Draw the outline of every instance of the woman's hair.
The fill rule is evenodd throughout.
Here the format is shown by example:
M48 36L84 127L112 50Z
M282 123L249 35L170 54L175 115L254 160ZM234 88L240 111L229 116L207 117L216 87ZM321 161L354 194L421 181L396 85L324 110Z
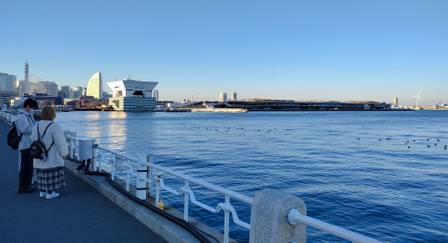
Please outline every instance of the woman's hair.
M56 115L55 109L54 108L50 106L45 106L40 113L40 116L42 120L49 120L53 121L55 119Z

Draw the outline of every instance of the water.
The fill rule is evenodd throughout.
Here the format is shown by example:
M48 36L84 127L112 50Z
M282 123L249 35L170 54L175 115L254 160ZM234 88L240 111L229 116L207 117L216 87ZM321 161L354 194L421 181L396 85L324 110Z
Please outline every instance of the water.
M59 113L57 120L66 129L74 130L81 134L98 138L99 143L137 158L145 158L146 154L155 155L155 162L250 196L260 189L267 188L278 189L301 197L307 205L310 216L389 242L448 242L448 150L443 149L448 142L448 111L418 111L414 112L304 112L223 114L213 113L147 113L83 112ZM211 217L209 213L193 208L191 214L222 230L222 214ZM340 240L322 232L308 228L309 242L335 241ZM248 240L248 232L232 224L231 237L244 241ZM204 192L197 197L213 206L223 198ZM236 204L241 218L248 220L248 209L244 204ZM181 201L168 197L175 206L181 207Z

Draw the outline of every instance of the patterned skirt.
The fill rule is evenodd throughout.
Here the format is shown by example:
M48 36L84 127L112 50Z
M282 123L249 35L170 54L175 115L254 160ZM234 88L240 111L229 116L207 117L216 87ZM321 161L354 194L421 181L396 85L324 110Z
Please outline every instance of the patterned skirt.
M55 167L57 168L41 169L36 169L36 173L38 185L38 189L44 191L55 190L60 188L66 185L64 173L64 167Z

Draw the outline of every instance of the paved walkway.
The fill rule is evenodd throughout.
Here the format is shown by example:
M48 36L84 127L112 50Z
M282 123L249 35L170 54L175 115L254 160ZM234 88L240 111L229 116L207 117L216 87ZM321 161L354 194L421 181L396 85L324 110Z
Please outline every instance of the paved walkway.
M62 190L59 198L51 200L40 199L37 194L17 194L18 180L17 157L17 151L12 151L6 143L6 134L8 130L8 125L0 120L0 242L28 242L32 243L73 242L89 243L110 242L164 242L161 238L107 199L99 193L66 170L67 187Z

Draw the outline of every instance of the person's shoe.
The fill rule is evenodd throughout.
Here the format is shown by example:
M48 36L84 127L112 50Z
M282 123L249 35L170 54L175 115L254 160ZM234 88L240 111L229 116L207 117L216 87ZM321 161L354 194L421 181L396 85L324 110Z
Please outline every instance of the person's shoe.
M56 192L50 192L52 193L47 193L45 197L47 198L45 199L52 199L58 197L60 194Z
M47 193L48 192L42 192L42 190L39 194L39 197L44 198L42 197L46 197Z

